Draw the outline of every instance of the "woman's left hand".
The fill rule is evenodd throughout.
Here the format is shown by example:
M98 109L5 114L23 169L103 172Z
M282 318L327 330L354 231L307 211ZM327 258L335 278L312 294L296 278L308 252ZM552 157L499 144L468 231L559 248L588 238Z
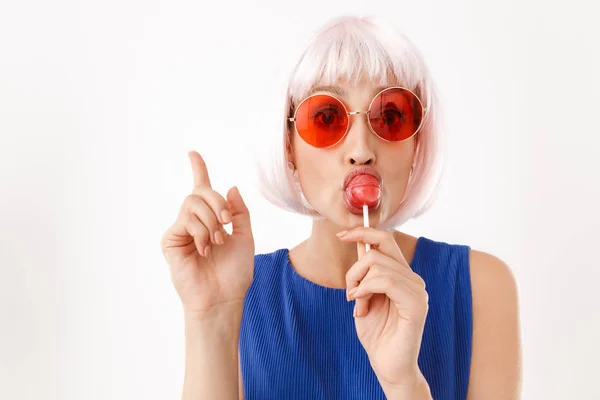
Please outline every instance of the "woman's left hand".
M347 290L357 289L351 299L356 299L355 310L355 323L359 339L366 351L373 369L382 387L397 388L412 384L422 376L417 363L426 318L428 311L428 296L423 279L411 269L390 231L384 231L369 227L358 227L347 231L340 239L344 241L357 242L359 258L346 274ZM371 244L371 249L365 253L365 243Z

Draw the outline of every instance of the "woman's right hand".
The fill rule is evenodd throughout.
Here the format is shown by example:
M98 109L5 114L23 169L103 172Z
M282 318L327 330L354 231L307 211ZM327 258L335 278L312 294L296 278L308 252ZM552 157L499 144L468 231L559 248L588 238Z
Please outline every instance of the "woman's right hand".
M212 189L206 165L202 157L196 151L190 151L189 155L193 170L194 184L192 193L185 198L175 222L164 234L161 241L161 248L170 268L171 279L181 300L185 313L201 318L229 307L243 308L244 300L253 278L255 245L251 228L249 212L236 186L227 191L227 201L218 193ZM232 222L232 235L228 234L222 226Z

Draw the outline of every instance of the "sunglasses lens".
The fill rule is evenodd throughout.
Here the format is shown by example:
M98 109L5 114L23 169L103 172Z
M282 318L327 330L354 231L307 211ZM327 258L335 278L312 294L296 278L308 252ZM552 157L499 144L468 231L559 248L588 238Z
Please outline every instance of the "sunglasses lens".
M328 147L337 143L345 134L348 124L348 117L343 105L336 99L327 95L315 95L305 100L299 107L296 114L296 128L302 139L312 146L319 147Z
M422 106L418 98L411 92L407 90L399 88L391 88L382 92L373 100L369 117L371 125L374 131L382 138L389 141L399 141L404 140L412 136L420 127L422 120Z

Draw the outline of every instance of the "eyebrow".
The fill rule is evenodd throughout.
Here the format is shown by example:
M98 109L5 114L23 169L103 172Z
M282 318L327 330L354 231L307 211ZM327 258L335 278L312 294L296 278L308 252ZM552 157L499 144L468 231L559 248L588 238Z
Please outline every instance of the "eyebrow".
M307 97L315 93L315 92L326 91L341 97L345 97L347 95L347 91L341 87L329 85L319 86L313 88L308 92ZM379 86L375 88L372 94L373 96L382 90L391 86L389 85L385 85L383 86Z

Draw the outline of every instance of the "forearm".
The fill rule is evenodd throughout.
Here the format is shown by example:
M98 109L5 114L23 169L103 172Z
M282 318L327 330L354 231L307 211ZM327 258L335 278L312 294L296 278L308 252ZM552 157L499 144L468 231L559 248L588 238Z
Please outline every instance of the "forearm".
M200 319L195 316L185 315L185 336L186 350L185 373L182 400L217 399L238 399L238 347L242 313L243 309L239 307L212 317L204 317Z

